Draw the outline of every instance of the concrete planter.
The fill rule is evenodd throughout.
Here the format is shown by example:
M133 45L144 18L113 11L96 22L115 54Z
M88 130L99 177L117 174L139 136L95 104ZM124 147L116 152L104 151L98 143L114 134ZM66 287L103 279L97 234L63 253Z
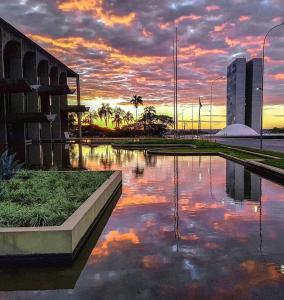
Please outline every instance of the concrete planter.
M47 256L51 258L58 258L61 260L71 260L75 257L93 226L95 221L100 217L112 198L122 185L122 175L121 171L116 171L109 178L60 226L38 227L1 228L0 229L0 260L4 261L12 259L13 261L27 259L45 259Z

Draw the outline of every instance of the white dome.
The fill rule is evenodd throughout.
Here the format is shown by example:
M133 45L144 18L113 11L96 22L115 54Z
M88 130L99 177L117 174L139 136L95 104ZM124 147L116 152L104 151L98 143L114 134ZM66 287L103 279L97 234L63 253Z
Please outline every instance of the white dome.
M216 134L216 136L225 137L238 137L243 136L247 137L248 136L257 136L259 135L256 131L249 127L245 125L241 124L232 124L223 129Z

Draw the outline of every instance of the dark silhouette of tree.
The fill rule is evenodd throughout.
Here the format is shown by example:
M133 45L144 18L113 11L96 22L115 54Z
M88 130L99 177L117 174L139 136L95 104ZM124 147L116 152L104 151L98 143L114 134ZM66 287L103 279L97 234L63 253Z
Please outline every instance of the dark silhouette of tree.
M141 105L143 105L143 100L141 96L134 95L130 102L132 103L136 110L136 123L138 119L137 113L138 111L138 107Z
M113 120L112 118L113 124L114 124L116 129L119 129L123 122L124 118L124 117L126 114L124 110L118 107L116 107L113 111Z
M94 125L94 121L99 118L99 117L96 111L92 111L90 112L85 112L82 117L82 123L84 124L91 125L89 126Z
M126 125L130 125L128 124L133 123L134 119L134 117L132 113L128 111L124 116L123 120Z
M108 127L108 122L110 118L113 114L113 110L112 109L109 105L109 104L102 103L101 107L98 110L98 115L101 120L104 119L106 127Z

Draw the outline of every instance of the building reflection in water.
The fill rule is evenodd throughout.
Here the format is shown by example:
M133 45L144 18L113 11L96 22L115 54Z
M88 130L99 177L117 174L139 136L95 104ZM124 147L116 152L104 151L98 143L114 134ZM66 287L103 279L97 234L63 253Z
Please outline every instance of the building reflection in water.
M25 164L27 168L32 169L53 169L64 170L71 169L70 156L70 145L66 144L54 143L44 143L40 144L36 143L34 144L26 145L24 150L25 152Z
M236 201L250 200L259 202L261 199L261 179L259 176L247 171L244 166L241 165L229 160L226 160L226 191L228 195Z

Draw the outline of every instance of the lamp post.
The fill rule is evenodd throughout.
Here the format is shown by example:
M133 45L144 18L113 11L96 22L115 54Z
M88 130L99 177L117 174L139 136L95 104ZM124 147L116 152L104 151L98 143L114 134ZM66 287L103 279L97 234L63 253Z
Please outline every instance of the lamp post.
M212 138L212 116L213 100L213 86L215 82L221 79L225 78L225 76L220 76L216 78L211 81L211 90L210 105L210 138Z
M263 149L263 113L264 95L264 72L265 54L265 50L266 42L267 38L271 31L283 25L284 25L284 21L283 23L276 25L269 29L264 38L262 48L262 74L261 91L261 104L260 123L260 149Z

